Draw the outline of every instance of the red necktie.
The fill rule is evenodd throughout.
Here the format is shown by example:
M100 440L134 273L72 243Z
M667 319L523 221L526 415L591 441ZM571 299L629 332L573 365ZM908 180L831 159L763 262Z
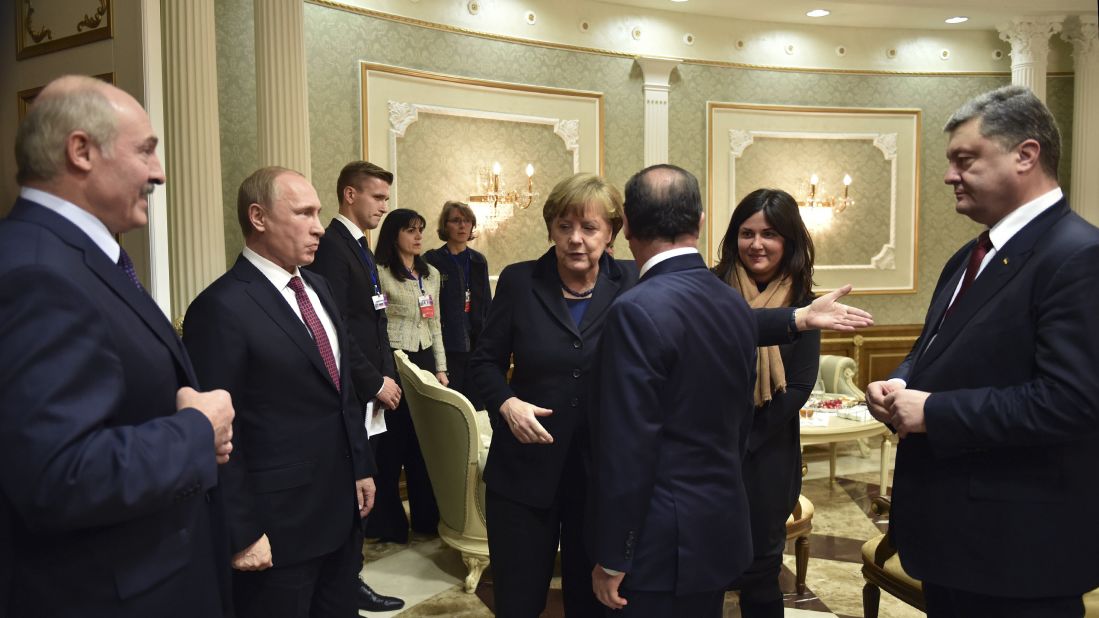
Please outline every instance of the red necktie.
M338 391L340 390L340 379L339 372L329 340L321 322L316 313L306 293L301 277L293 276L289 282L289 287L294 291L303 320L311 332L325 366Z
M944 317L949 315L953 308L957 305L958 301L966 291L972 284L976 277L981 265L992 246L989 236L988 230L984 230L978 238L977 242L971 250L967 267L961 286L959 290L951 304L948 308Z

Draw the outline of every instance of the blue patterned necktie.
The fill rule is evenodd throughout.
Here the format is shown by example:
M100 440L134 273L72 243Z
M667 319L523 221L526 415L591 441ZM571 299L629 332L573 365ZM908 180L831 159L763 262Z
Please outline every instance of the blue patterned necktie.
M120 254L116 265L126 274L128 278L137 288L143 292L145 291L137 275L133 262L125 250L120 247Z

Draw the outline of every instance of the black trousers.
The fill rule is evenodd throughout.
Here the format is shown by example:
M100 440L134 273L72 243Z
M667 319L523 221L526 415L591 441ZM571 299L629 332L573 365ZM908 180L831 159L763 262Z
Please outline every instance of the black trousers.
M439 518L439 513L407 404L403 398L397 409L385 413L387 431L378 437L375 459L378 471L375 477L376 490L375 505L366 526L366 536L388 542L407 543L409 535L409 520L405 514L400 496L399 481L402 468L404 468L410 508L412 530L426 534L436 534ZM435 372L434 356L430 347L416 352L406 352L412 362L424 370Z
M670 592L632 591L627 588L621 588L619 592L628 604L620 610L614 610L604 607L605 616L609 618L668 618L672 617L695 618L721 618L723 612L724 590L719 590L680 596ZM624 584L628 584L628 577Z
M537 618L544 610L559 543L561 555L562 587L565 615L569 618L603 616L603 608L592 592L591 574L594 564L588 557L583 541L583 522L586 494L586 482L579 452L571 452L554 503L545 509L516 502L490 489L486 495L486 511L490 559L493 577L495 614L502 618Z
M448 350L446 354L448 379L448 387L464 395L473 405L475 410L484 410L484 404L479 395L473 387L468 376L468 364L471 352L452 351Z
M272 547L274 566L262 571L233 571L234 600L237 618L352 618L358 616L356 600L357 576L361 560L361 536L356 525L351 531L345 543L331 553L299 563L290 565L279 565L277 545Z
M1083 596L1035 598L1011 598L985 595L941 586L924 582L923 588L928 618L969 618L985 616L1000 618L1082 618L1084 614Z

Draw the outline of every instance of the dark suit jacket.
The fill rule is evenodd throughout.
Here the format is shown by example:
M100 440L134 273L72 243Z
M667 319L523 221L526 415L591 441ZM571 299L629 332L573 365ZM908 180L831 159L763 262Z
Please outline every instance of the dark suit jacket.
M532 506L544 508L552 504L573 439L586 440L586 419L589 407L589 375L603 329L606 311L615 297L636 282L636 268L632 262L616 261L604 253L593 295L579 328L574 325L561 293L555 254L552 248L538 260L510 265L501 273L485 330L470 362L471 377L495 426L484 478L489 488L511 499ZM521 444L499 414L500 405L512 396L555 412L539 420L555 440L552 444ZM514 369L510 383L505 379L514 354Z
M228 511L232 552L240 552L266 533L270 539L274 564L290 565L331 552L347 540L358 513L353 481L373 475L374 468L361 412L352 381L347 332L325 278L305 270L301 276L313 287L336 327L341 354L341 392L334 386L308 329L266 277L242 256L228 272L203 291L188 308L184 324L184 339L203 385L230 391L236 411L232 457L219 469Z
M445 349L450 352L470 352L475 346L487 318L491 296L487 262L483 254L472 249L468 249L471 254L470 280L471 310L468 316L470 328L468 334L466 328L466 314L464 310L466 285L464 272L449 255L449 249L445 246L424 253L424 259L439 270L442 277L439 298L437 302L440 312L441 325Z
M86 235L66 219L37 204L20 199L0 229L0 520L6 529L0 532L0 572L11 576L10 601L0 598L0 615L20 616L220 616L228 601L228 547L218 543L221 510L209 491L218 481L212 426L197 409L176 410L176 391L183 386L198 387L188 357L164 315Z
M1099 586L1099 539L1071 524L1074 515L1097 512L1099 500L1094 478L1099 466L1099 317L1092 296L1099 287L1099 231L1070 211L1064 199L1029 223L1001 248L934 334L964 270L972 242L950 258L939 280L921 337L894 376L906 379L908 388L932 392L925 404L926 434L909 435L899 443L896 465L891 529L903 566L912 576L938 584L990 595L1028 597L1076 595Z
M609 311L598 364L600 395L592 416L595 522L589 533L595 561L605 567L626 572L625 589L674 592L679 595L723 589L750 564L752 557L747 500L740 470L753 412L752 389L755 377L756 320L742 296L709 272L699 254L672 257L652 267L635 287L619 296Z
M352 339L363 355L366 362L358 361L358 355L352 356L355 388L364 403L373 398L382 387L384 375L396 380L396 371L388 336L386 310L375 310L373 305L374 285L373 281L377 280L376 263L370 250L362 247L340 221L333 219L321 240L313 262L307 269L322 275L329 281L338 310L345 320ZM374 279L370 276L372 271L362 257L361 251L366 251L375 265Z

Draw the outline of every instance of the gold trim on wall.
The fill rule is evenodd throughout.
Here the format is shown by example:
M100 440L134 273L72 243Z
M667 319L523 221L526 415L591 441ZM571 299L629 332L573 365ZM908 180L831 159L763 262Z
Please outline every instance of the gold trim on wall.
M716 218L713 214L715 165L713 139L714 135L713 124L715 111L723 109L800 113L826 113L880 115L892 116L910 114L915 118L913 150L914 154L912 242L912 285L908 288L877 290L859 290L857 286L852 295L880 295L917 294L919 289L919 239L922 142L922 110L918 108L892 108L780 105L776 104L757 104L708 101L706 109L706 130L707 150L706 154L707 198L705 208L707 212L705 236L709 254L716 256L714 224Z
M32 0L16 0L16 59L21 60L94 42L113 38L113 14L111 0L82 0L87 3L83 17L73 25L74 33L54 39L52 31L44 26L34 27L35 8L32 4ZM76 0L65 0L72 3Z
M354 6L331 0L305 0L306 3L392 22L500 42L511 43L558 50L586 53L619 58L635 58L637 54L590 47L536 40L490 33L393 14L367 8ZM720 61L701 58L682 58L682 63L698 65L750 70L818 74L914 76L927 77L969 77L982 76L1010 77L1011 71L990 71L948 72L869 70L789 67ZM1047 73L1047 77L1060 77L1074 75L1072 71Z
M17 94L18 121L22 122L31 104L44 87L44 85L33 88L20 91ZM110 84L115 85L114 72L92 76Z
M605 98L602 92L579 90L497 81L438 73L389 65L361 61L360 81L361 85L361 96L360 107L363 111L362 117L361 156L365 159L368 155L368 123L366 119L365 107L369 101L367 73L371 71L418 78L455 84L541 94L565 96L592 99L597 102L598 128L598 173L603 176L605 163L605 138L604 134L605 120Z

